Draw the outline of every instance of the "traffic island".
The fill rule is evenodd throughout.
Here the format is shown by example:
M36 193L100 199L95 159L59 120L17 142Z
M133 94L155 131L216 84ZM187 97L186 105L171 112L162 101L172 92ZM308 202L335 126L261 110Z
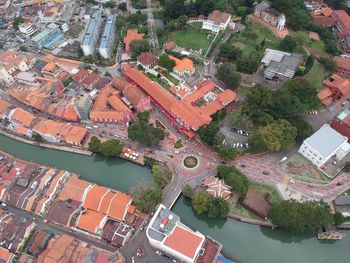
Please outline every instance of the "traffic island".
M197 158L194 156L187 156L186 158L185 156L183 163L186 168L193 168L197 167L198 163L199 163Z

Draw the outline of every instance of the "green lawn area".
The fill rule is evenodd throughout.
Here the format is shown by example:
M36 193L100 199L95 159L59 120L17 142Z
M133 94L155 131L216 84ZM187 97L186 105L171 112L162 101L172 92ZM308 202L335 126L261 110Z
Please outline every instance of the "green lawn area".
M261 219L259 217L250 211L240 205L237 205L232 208L231 209L230 214L231 214L247 218L257 219Z
M250 184L250 189L256 190L258 192L269 195L268 200L271 204L274 204L279 202L282 200L280 196L275 189L271 186L258 183L257 182L251 181Z
M322 82L328 75L329 77L330 72L326 71L324 67L319 63L315 61L314 65L313 66L309 72L304 76L311 84L319 90L322 90L323 88Z
M179 46L183 48L187 48L195 50L199 50L202 49L202 54L204 55L210 46L211 43L215 36L215 35L202 31L195 25L196 26L189 26L185 29L182 31L178 31L171 34L171 39Z
M178 85L180 82L178 79L172 76L167 72L165 72L161 73L161 74L176 85Z
M326 52L325 43L322 41L316 41L312 40L311 43L311 48L312 48L318 51L322 52Z
M248 54L255 51L261 52L265 49L260 44L266 39L265 46L272 48L275 47L278 41L274 34L267 28L262 25L254 23L248 23L246 30L233 36L230 41L230 43L242 49L243 49L243 53Z

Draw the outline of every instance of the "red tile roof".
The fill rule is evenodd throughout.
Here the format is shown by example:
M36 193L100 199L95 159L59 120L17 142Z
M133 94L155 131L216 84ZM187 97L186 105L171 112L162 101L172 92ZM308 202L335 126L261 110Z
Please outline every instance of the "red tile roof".
M127 54L131 55L130 43L135 40L139 40L143 39L144 35L145 34L139 34L137 29L130 29L127 31L127 35L124 37L125 51Z
M341 22L345 27L348 30L350 30L350 17L346 12L345 10L335 10L334 12L336 16Z
M82 214L79 217L76 224L78 228L93 233L97 233L97 232L102 225L103 228L102 223L105 218L105 215L95 211L89 209L85 209L87 210Z
M348 58L341 57L339 56L335 56L334 59L337 64L338 67L350 71L350 59Z
M90 87L98 81L100 77L96 72L91 72L88 76L83 79L82 84L88 87Z
M193 232L179 226L175 226L175 227L172 233L165 239L164 244L166 246L176 251L181 254L186 256L192 259L194 259L204 241L204 238L198 235Z
M142 64L147 66L155 64L158 60L158 58L150 53L148 52L144 52L138 56L137 59L141 64L142 62Z
M75 81L79 82L84 79L84 78L88 76L89 73L87 73L89 72L83 69L80 69L82 70L78 70L80 71L78 72L71 78Z
M347 96L350 92L350 81L346 79L344 79L338 75L336 74L334 74L331 76L323 82L324 86L331 88L335 88L339 90L342 94L343 96Z
M230 14L225 12L221 12L217 10L215 10L211 12L208 17L208 20L212 21L217 25L221 24L222 23L226 23L227 21L231 16Z

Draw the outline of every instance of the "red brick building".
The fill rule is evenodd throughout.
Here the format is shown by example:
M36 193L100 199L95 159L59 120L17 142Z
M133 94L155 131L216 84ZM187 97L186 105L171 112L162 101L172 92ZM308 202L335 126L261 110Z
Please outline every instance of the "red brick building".
M342 10L335 10L332 15L335 20L336 24L336 27L340 36L343 37L350 35L350 18L346 11Z
M336 73L340 76L347 79L350 79L350 59L348 58L337 56L333 58L337 64Z

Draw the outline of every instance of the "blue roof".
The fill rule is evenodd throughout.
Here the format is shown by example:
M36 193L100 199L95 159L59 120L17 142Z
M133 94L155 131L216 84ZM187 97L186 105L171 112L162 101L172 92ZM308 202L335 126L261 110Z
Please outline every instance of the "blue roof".
M221 256L220 255L217 259L218 262L223 263L234 263L234 262Z
M98 31L100 27L101 15L101 14L100 10L97 10L92 13L90 22L89 23L88 27L83 40L83 45L95 45L96 39L97 38L96 35L98 35Z
M106 24L105 24L103 33L101 39L100 45L99 48L107 48L109 43L111 45L114 39L115 31L115 20L116 16L114 15L109 15L107 18Z

